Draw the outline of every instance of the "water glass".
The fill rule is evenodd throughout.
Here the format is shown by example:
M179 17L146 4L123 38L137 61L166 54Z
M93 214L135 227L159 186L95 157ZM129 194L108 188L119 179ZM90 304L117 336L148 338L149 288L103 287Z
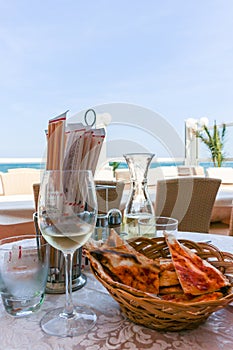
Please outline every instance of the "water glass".
M34 235L21 235L0 240L0 291L3 303L5 309L10 315L20 317L30 315L39 309L44 299L49 263L49 246L46 241L44 244L39 238Z
M150 217L142 218L138 220L138 224L139 236L145 236L143 237L153 238L157 236L163 236L163 232L165 231L169 233L174 233L177 231L178 227L178 220L175 219L170 217L156 217L152 216Z

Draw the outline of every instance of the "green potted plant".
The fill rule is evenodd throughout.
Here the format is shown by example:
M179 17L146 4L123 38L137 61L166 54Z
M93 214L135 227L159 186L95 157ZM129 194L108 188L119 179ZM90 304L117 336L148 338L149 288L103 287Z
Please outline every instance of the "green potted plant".
M119 167L120 163L121 162L119 162L113 161L115 162L110 162L109 165L112 166L113 171L113 175L115 178L115 170Z
M224 146L226 131L226 125L224 122L222 125L218 126L215 121L214 123L212 135L211 133L207 126L208 125L203 125L202 128L195 131L195 135L207 146L211 154L212 162L213 160L214 167L221 167L223 162L225 158L224 153Z

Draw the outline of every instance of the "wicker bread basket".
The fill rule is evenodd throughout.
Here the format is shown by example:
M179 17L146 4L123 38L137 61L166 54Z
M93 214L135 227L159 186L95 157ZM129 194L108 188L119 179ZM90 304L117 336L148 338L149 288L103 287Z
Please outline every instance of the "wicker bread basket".
M161 331L178 331L188 329L194 329L202 323L214 312L224 307L233 301L233 288L231 287L225 296L215 301L192 303L187 304L183 303L178 303L157 299L145 293L132 288L118 282L112 280L103 270L99 269L93 257L89 255L91 269L97 279L104 285L111 295L119 304L122 311L129 319L135 323L143 325L147 327ZM198 243L188 240L180 239L179 241L192 250L203 259L205 259L220 270L224 275L229 276L230 281L233 274L233 254L222 252L212 245L205 243ZM169 251L164 238L154 238L152 239L141 237L128 242L139 252L152 259L161 257L165 258L170 257Z

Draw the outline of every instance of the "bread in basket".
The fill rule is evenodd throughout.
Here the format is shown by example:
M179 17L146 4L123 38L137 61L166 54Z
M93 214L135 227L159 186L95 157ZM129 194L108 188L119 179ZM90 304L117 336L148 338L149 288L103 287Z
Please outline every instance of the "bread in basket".
M214 300L202 301L174 302L169 300L165 300L153 294L132 287L115 279L103 269L95 254L90 254L93 250L93 245L87 246L87 254L89 258L91 270L95 276L109 292L112 297L118 302L122 311L128 319L138 324L161 331L178 331L188 329L193 329L202 323L214 312L224 307L233 301L233 292L231 278L233 271L233 255L229 253L221 252L218 248L206 243L198 243L184 239L178 240L183 246L188 248L202 259L208 262L219 270L223 276L227 277L230 286L221 289L221 296ZM170 259L171 255L165 237L160 237L152 239L141 237L128 242L136 253L154 261ZM120 244L120 239L113 234L115 240ZM111 245L111 240L107 243Z

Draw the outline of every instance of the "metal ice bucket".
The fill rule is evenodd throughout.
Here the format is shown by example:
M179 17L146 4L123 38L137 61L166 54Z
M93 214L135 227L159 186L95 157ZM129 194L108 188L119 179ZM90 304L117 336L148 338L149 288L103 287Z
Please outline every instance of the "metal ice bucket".
M65 263L63 253L50 245L50 262L47 281L46 288L46 293L55 294L61 293L65 293ZM75 252L73 257L72 274L72 291L78 290L84 286L86 282L86 276L81 272L82 264L82 247ZM37 212L33 214L33 218L36 232L36 234L41 236L41 232L38 225L38 218Z

